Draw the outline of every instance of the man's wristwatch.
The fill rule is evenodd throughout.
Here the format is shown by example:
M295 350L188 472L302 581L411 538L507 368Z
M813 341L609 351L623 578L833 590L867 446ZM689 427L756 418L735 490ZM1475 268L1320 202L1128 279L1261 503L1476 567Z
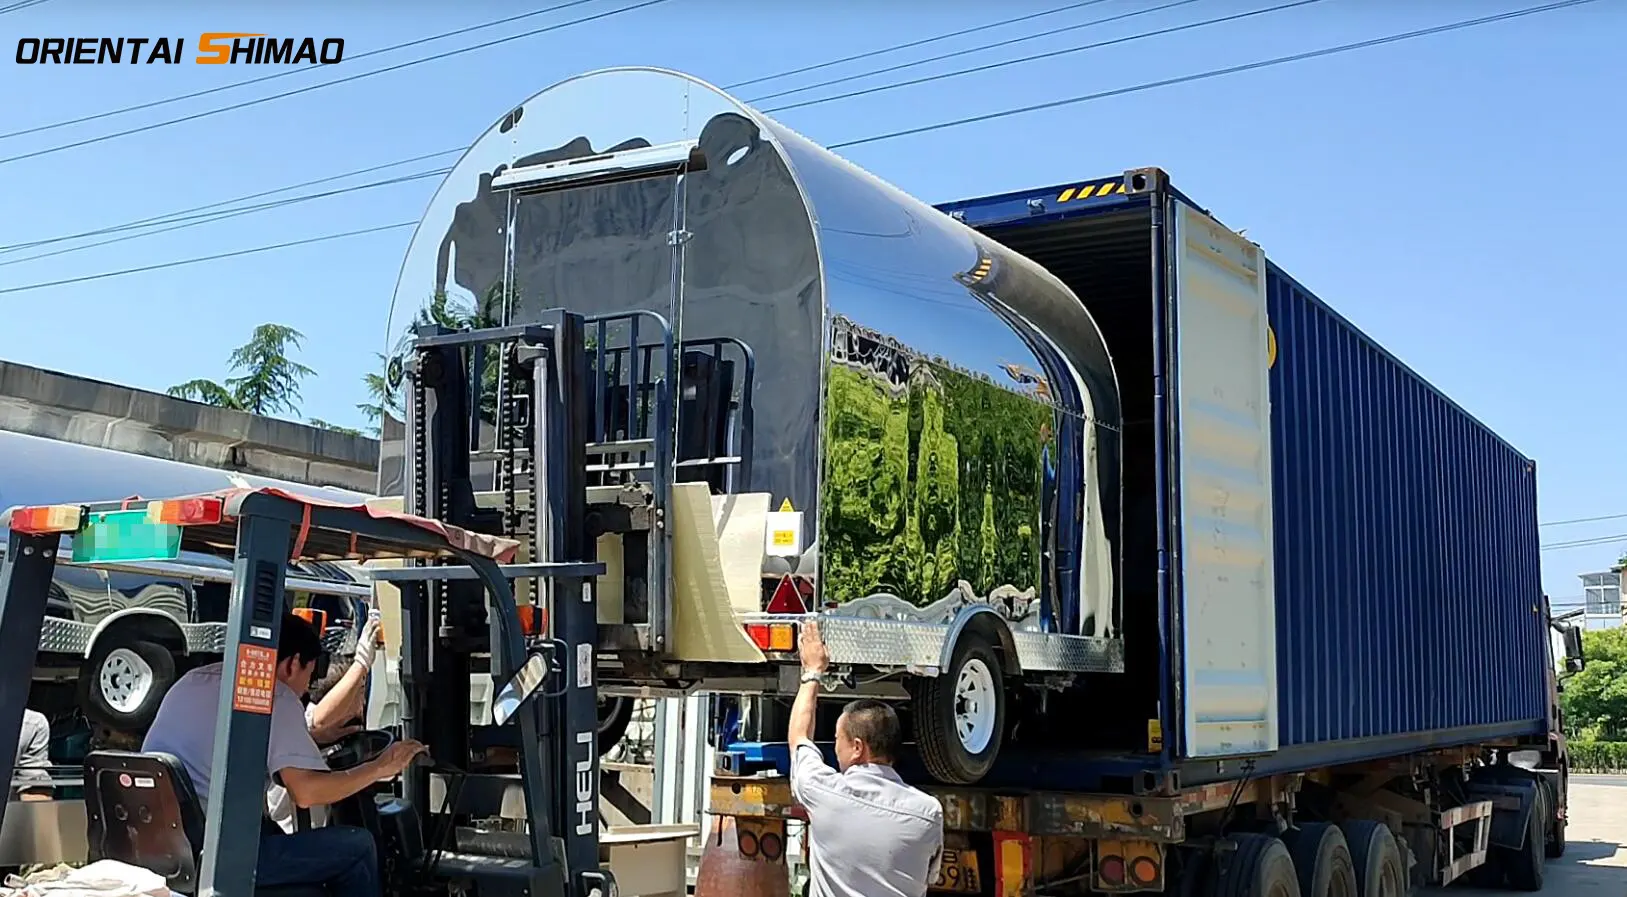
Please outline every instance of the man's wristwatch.
M801 675L799 680L801 684L818 683L823 680L825 673L809 670L804 670Z

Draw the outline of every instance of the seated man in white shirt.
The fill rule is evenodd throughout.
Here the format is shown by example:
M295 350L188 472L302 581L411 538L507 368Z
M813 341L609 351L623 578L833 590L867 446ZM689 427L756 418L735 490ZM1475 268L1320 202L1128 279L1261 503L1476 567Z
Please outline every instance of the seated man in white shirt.
M283 618L276 670L278 682L273 703L266 770L270 783L283 785L299 807L326 806L400 774L425 747L413 741L398 742L373 761L346 771L330 771L311 736L300 698L307 690L324 648L313 626L290 613ZM346 897L379 897L381 891L376 844L367 830L346 826L331 826L286 834L267 820L263 826L255 881L260 885L324 885ZM224 666L218 663L191 670L170 688L146 737L142 751L174 754L183 764L204 807L211 798L211 769Z

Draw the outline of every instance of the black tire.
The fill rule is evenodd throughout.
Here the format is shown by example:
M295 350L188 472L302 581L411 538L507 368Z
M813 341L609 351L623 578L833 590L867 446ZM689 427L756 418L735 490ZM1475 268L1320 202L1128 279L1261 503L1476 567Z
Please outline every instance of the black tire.
M78 698L88 720L120 732L133 733L142 732L151 724L166 693L177 677L175 658L167 648L152 642L104 636L96 642L90 655L82 665L78 681ZM128 677L133 667L139 673L142 663L151 674L139 674L136 685L128 685Z
M1340 828L1329 823L1307 823L1284 834L1282 839L1288 848L1298 875L1301 897L1359 897L1354 862L1347 842Z
M1545 791L1540 785L1534 788L1534 801L1527 818L1524 841L1518 850L1497 849L1501 866L1510 887L1516 890L1535 892L1542 889L1546 854L1547 806Z
M635 707L635 699L624 696L606 696L599 699L596 734L598 754L602 757L616 747L624 737L632 721Z
M1235 849L1212 859L1213 875L1211 897L1304 897L1294 860L1287 846L1277 838L1263 833L1239 833L1228 836L1236 845Z
M1382 824L1371 820L1350 820L1340 825L1350 852L1356 876L1358 897L1405 897L1408 891L1407 875L1402 863L1401 852L1391 831Z
M914 735L924 765L931 776L944 784L969 785L979 781L993 766L1003 742L1007 712L1003 670L993 646L980 634L962 633L954 650L950 665L937 676L920 679L914 693L912 711ZM990 690L989 698L993 701L992 720L986 724L983 742L974 750L969 748L957 730L958 684L964 672Z
M1567 845L1566 836L1567 823L1565 819L1558 816L1560 802L1557 794L1550 794L1548 804L1547 821L1552 824L1549 828L1550 835L1545 844L1545 856L1550 859L1556 859L1561 857L1565 854ZM1560 780L1562 788L1567 786L1566 780L1562 773Z

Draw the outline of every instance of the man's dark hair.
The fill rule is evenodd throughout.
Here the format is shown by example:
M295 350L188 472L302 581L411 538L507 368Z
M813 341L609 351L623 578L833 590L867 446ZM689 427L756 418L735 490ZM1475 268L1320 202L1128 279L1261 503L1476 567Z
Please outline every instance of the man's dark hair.
M901 743L901 724L896 711L887 703L872 699L860 699L848 703L843 711L847 736L861 741L868 747L873 759L890 762L897 760Z
M278 659L279 663L297 655L301 665L308 665L315 662L324 652L322 641L314 626L303 618L289 612L283 616L278 648Z

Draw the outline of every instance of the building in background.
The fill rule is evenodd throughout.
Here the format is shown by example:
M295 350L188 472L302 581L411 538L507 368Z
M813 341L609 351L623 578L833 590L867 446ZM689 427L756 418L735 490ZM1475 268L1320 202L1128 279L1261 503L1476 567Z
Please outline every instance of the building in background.
M1583 591L1585 629L1589 630L1614 628L1623 625L1622 567L1618 567L1608 571L1580 574ZM1555 608L1556 612L1562 609Z

